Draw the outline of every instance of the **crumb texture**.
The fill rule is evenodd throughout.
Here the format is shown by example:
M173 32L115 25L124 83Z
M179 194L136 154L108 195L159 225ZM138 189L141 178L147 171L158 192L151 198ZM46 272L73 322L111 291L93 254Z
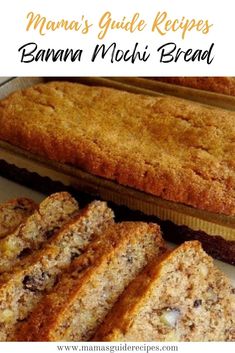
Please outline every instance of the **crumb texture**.
M12 232L30 215L37 209L37 204L32 200L25 198L16 198L18 199L11 200L4 203L0 204L0 239L5 237L8 234Z
M48 240L42 249L36 250L10 272L3 274L0 279L0 341L7 341L12 340L16 325L23 320L25 320L45 294L50 292L58 282L61 275L75 258L82 254L84 250L95 234L98 234L113 223L113 212L107 206L105 202L95 201L85 208L81 210L77 216L73 218Z
M235 148L235 113L220 109L204 107L198 104L170 97L153 97L138 95L107 88L86 86L67 82L54 82L35 86L13 94L0 103L0 138L29 151L63 163L69 163L91 173L169 200L182 203L213 212L235 216L235 166L234 162Z
M155 341L235 341L235 292L225 275L214 266L213 259L206 254L198 241L189 241L172 250L168 249L162 237L160 228L157 224L137 221L114 222L114 214L105 201L93 201L82 209L78 209L78 203L69 193L53 194L40 203L18 227L21 231L11 233L0 239L0 245L11 236L15 241L17 233L24 241L28 239L34 244L30 253L26 252L16 263L12 262L11 269L0 274L0 341ZM10 210L11 219L16 204L31 204L27 199L17 199L1 205L3 212ZM40 222L36 222L35 214L40 215ZM42 235L45 239L39 244L38 240Z
M22 222L19 225L14 232L8 234L7 236L0 240L0 274L11 270L13 266L20 263L22 259L23 259L31 254L33 250L38 249L55 233L67 222L75 216L79 209L79 207L75 199L71 197L71 195L66 192L59 192L51 195L41 202L38 208L28 217Z
M18 340L41 341L88 341L94 333L99 323L100 324L119 296L128 284L150 260L158 256L165 250L165 246L161 236L159 227L156 225L143 223L125 222L110 226L100 237L89 245L85 253L71 264L68 273L65 273L58 285L54 288L53 292L44 298L29 318L27 322L20 326Z
M215 268L213 261L202 249L197 241L185 243L165 256L160 262L155 260L134 280L123 294L96 333L93 341L221 341L235 341L235 305L234 291L225 276Z

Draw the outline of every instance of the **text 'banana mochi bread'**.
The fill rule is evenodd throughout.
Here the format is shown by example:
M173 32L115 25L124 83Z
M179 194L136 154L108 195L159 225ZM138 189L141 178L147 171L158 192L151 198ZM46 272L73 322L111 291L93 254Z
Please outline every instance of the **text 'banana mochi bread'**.
M41 250L35 250L33 254L28 256L21 265L17 267L11 272L3 274L0 280L0 341L7 341L12 339L17 322L24 320L43 296L46 293L50 291L59 279L59 275L68 267L73 259L82 253L94 234L101 232L113 222L113 214L112 210L108 208L105 202L95 201L80 211L78 215L67 223L55 234L48 241Z
M160 262L155 260L133 281L120 298L96 333L93 341L235 341L235 294L227 278L214 266L213 261L202 249L200 243L196 241L192 241L183 244L163 257Z
M73 262L67 273L64 273L62 279L49 295L45 296L31 315L28 320L19 327L19 334L16 340L37 341L88 341L94 333L97 327L102 321L117 299L127 285L151 259L157 257L165 251L165 245L160 233L160 229L157 225L138 222L123 222L109 227L102 235L89 245L86 252L79 258Z
M40 84L14 93L0 102L0 139L47 158L76 166L88 172L117 182L171 201L177 202L212 212L229 215L235 215L235 175L234 162L235 146L234 142L235 128L234 124L235 112L206 106L185 100L166 96L154 97L102 87L87 86L75 83L63 82L51 82L46 84Z
M13 232L23 221L37 209L37 205L33 200L26 198L18 198L16 199L7 201L1 204L0 205L0 239L4 237L9 233Z
M0 273L11 270L15 264L19 263L23 257L27 256L32 250L39 248L42 243L46 241L52 236L54 232L59 230L61 226L70 220L76 213L79 209L77 201L67 192L59 192L51 195L41 202L38 209L33 212L13 233L9 234L4 238L0 240Z

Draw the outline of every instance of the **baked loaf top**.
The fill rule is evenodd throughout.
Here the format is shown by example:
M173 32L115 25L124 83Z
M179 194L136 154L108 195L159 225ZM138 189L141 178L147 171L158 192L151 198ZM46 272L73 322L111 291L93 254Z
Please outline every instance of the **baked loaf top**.
M0 138L29 151L63 163L69 163L89 172L110 179L171 201L179 202L216 213L235 215L235 164L234 160L235 150L235 113L219 109L205 107L198 104L170 97L151 97L129 93L107 88L93 87L64 82L54 82L35 86L15 93L0 102Z
M26 198L17 198L0 204L0 239L4 237L8 234L14 231L20 224L21 223L37 209L37 205L33 200Z
M160 77L156 78L153 78L167 83L170 83L192 88L209 91L217 93L225 94L226 95L235 96L235 77Z
M231 285L225 276L214 266L213 261L202 249L200 243L196 241L191 241L183 244L177 248L163 255L161 259L153 260L134 280L123 293L106 318L96 333L93 341L235 341L235 297Z

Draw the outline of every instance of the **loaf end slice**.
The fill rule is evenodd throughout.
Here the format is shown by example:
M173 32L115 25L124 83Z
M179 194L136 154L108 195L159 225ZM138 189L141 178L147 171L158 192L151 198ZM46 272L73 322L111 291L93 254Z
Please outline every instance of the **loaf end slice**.
M234 312L234 292L227 278L214 266L213 261L202 249L200 243L196 241L192 241L183 244L163 257L160 262L155 260L132 282L97 331L93 339L95 341L225 341L234 340L235 317Z
M0 239L5 237L8 234L14 232L15 229L29 216L36 210L38 206L37 205L33 200L26 198L18 198L16 199L10 200L5 202L0 205Z
M147 263L151 259L156 257L165 250L165 245L160 233L160 229L157 225L138 222L125 222L110 226L103 235L90 244L83 256L73 262L67 273L63 275L62 279L54 289L52 293L43 298L34 312L32 313L27 322L22 325L17 339L29 341L85 341L89 340L97 328L129 282L134 278Z
M46 241L78 212L79 208L77 201L67 192L59 192L51 195L41 202L39 209L34 211L13 233L7 235L4 239L0 239L0 273L11 270L15 264L19 263L24 257L31 253L32 250L37 249Z

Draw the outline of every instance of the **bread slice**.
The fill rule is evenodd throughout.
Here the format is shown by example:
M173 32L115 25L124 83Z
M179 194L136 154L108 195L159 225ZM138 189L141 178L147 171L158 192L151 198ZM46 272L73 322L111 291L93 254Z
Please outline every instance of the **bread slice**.
M58 277L62 272L71 262L75 257L80 255L91 239L93 234L104 230L109 224L113 222L113 213L104 202L97 201L92 203L73 219L61 229L58 233L54 235L42 249L37 251L26 259L23 265L17 268L11 273L7 273L2 276L0 284L0 340L4 341L9 340L14 329L14 325L19 321L25 319L45 293L50 291L58 280Z
M26 322L19 329L17 340L38 341L86 341L93 335L97 326L104 318L108 311L128 284L147 263L151 259L161 253L166 249L160 233L160 229L157 225L138 222L123 222L125 223L116 224L108 228L106 232L99 238L89 245L87 252L78 259L73 262L68 272L64 274L61 280L51 293L42 300Z
M33 200L26 198L19 198L12 200L4 202L5 203L0 204L0 239L4 237L8 234L12 232L29 216L37 209L37 205Z
M53 234L56 231L64 224L72 218L79 210L76 200L67 192L59 192L51 195L41 202L39 209L34 211L34 213L30 216L12 233L0 240L0 273L11 270L13 266L34 249L38 249L43 242L48 240Z
M161 261L155 260L134 280L123 294L96 333L93 341L224 341L233 339L235 325L234 300L234 294L230 284L226 277L214 266L213 261L202 249L200 243L196 241L192 241L183 244L163 257Z

